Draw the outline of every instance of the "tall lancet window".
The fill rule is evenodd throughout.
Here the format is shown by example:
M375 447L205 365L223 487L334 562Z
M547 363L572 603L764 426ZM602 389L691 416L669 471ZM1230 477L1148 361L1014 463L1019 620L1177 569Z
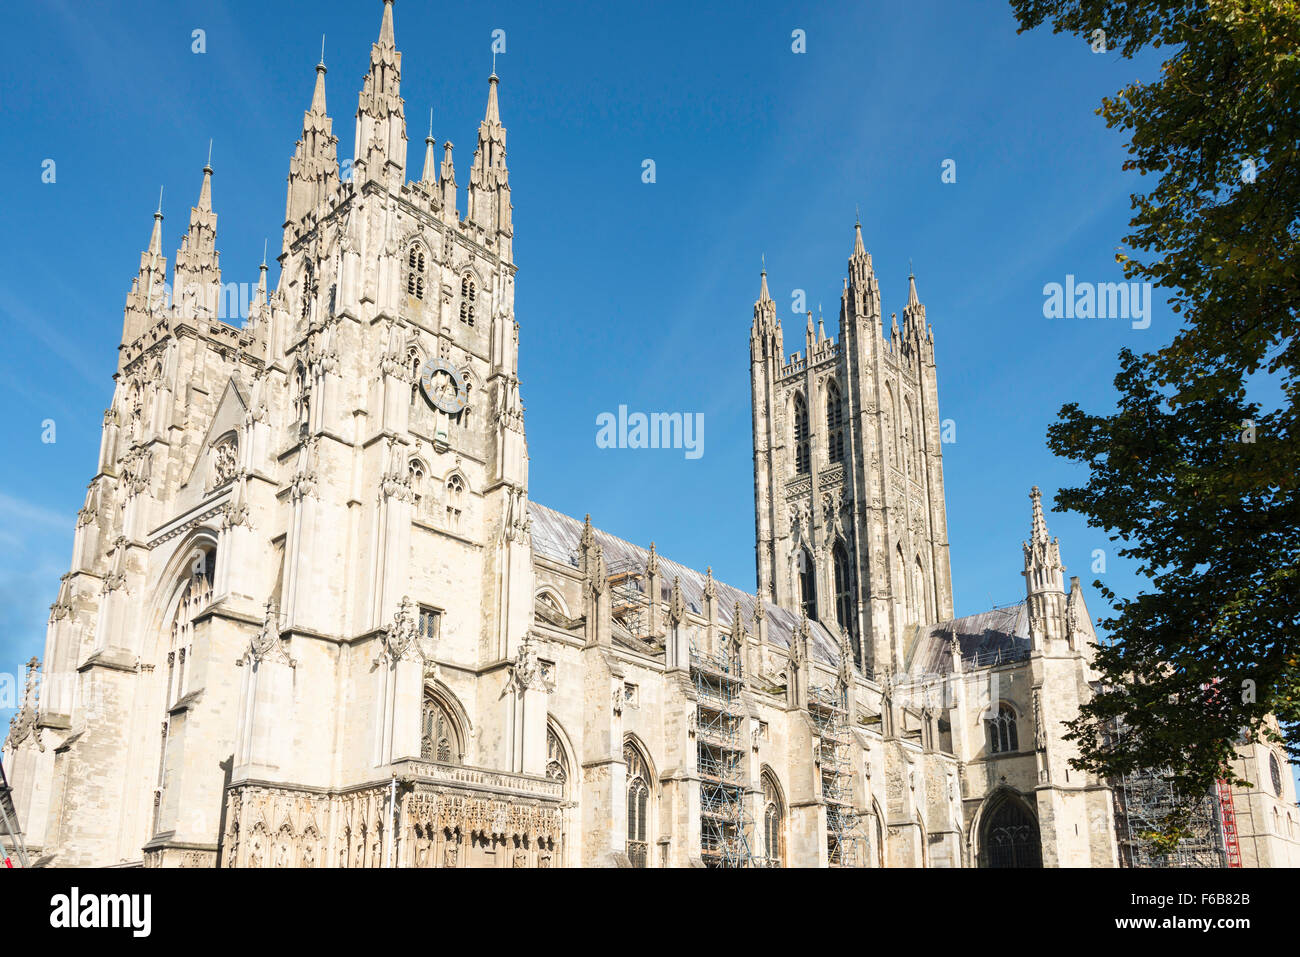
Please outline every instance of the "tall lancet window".
M626 766L627 798L627 855L632 866L638 868L648 867L650 799L650 775L644 759L636 747L627 742L624 748L624 758Z
M843 542L837 542L833 551L833 568L836 618L841 629L850 641L855 657L858 653L858 645L855 624L854 604L850 585L851 579L849 558Z
M477 286L473 277L469 272L462 276L461 291L460 320L470 326L475 325L475 311L477 292Z
M811 554L806 548L802 548L797 552L798 574L801 606L804 613L809 620L817 620L817 610L815 570Z
M418 242L411 245L407 259L407 294L415 298L422 300L425 294L426 282L426 256L423 246Z
M158 774L154 797L153 820L154 832L160 827L161 810L167 785L166 767L170 728L171 710L187 690L186 675L188 660L192 654L196 618L212 603L212 582L215 576L216 549L209 543L195 548L178 591L169 629L167 662Z
M927 609L925 579L924 569L920 556L916 555L913 567L913 620L919 622L927 617Z
M423 362L421 354L417 346L411 345L407 350L405 362L411 385L411 402L413 407L418 408L420 404L420 379Z
M464 479L458 474L453 473L446 482L446 527L454 531L459 530L464 505L465 487Z
M803 397L800 395L795 397L794 414L794 431L795 465L796 474L808 473L810 465L809 444L809 423L807 406Z
M843 408L838 386L832 380L828 386L826 396L827 441L829 462L834 463L843 461L845 452L845 440L843 422Z
M769 771L765 770L761 776L762 792L764 807L764 825L763 844L765 863L770 867L784 867L784 836L785 814L784 803L775 780Z
M568 797L570 775L568 759L562 744L554 729L548 725L547 732L547 755L546 778L558 781L562 785L565 796Z
M1014 710L1008 704L1002 703L998 707L996 717L986 720L986 735L989 754L994 754L1014 752L1019 750L1017 720Z

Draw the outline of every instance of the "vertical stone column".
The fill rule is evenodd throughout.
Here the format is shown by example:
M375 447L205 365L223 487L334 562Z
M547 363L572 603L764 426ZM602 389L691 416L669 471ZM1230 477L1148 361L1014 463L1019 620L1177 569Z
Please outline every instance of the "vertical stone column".
M375 661L374 766L380 767L405 758L419 758L421 754L421 719L425 654L419 642L414 604L404 595L391 624L381 635L379 653Z
M510 758L510 767L513 772L541 776L545 774L547 755L546 745L547 695L550 690L544 685L535 643L530 633L526 632L511 669L511 677L506 690L505 703L507 710L507 747Z

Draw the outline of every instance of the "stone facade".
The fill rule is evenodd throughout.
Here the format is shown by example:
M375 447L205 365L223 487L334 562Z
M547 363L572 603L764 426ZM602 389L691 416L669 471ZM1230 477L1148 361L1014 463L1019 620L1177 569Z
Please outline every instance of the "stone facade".
M903 324L882 328L879 288L858 227L842 301L838 344L808 317L804 353L787 357L764 273L751 334L759 594L753 596L529 500L527 449L519 381L512 212L496 76L491 76L461 217L451 146L427 138L421 178L410 181L392 3L387 1L358 104L352 175L341 177L321 66L290 167L278 289L267 291L265 263L247 323L225 323L209 165L167 290L159 211L126 304L113 403L105 413L100 453L49 623L42 682L36 661L3 753L29 846L46 864L257 867L843 866L1114 865L1116 847L1109 789L1072 769L1062 726L1089 693L1092 629L1077 578L1068 589L1034 489L1023 604L953 619L932 328L912 282ZM1253 863L1279 863L1277 841L1259 841ZM1289 774L1276 807L1296 815Z

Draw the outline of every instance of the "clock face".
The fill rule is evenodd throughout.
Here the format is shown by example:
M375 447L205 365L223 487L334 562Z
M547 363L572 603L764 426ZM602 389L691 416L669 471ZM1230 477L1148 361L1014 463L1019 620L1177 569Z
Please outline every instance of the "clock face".
M450 415L455 415L464 409L467 403L467 394L459 372L450 362L440 358L436 358L428 360L421 369L420 382L421 390L429 402L436 408Z

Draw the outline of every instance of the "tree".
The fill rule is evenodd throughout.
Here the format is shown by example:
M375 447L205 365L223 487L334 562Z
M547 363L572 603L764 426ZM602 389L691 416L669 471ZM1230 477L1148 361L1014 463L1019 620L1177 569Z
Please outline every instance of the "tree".
M1300 0L1010 0L1022 32L1045 24L1131 58L1145 49L1172 48L1155 82L1135 81L1104 101L1097 113L1130 137L1125 169L1156 177L1150 192L1133 195L1128 251L1116 255L1128 279L1154 283L1184 321L1170 343L1145 355L1121 352L1116 412L1094 416L1069 403L1047 433L1052 452L1089 466L1087 485L1060 491L1055 510L1078 512L1123 544L1119 554L1135 560L1151 586L1133 599L1121 599L1097 582L1114 615L1100 622L1112 639L1096 656L1104 687L1070 725L1070 737L1080 745L1079 767L1109 776L1144 768L1167 768L1187 794L1204 794L1220 776L1236 781L1228 763L1243 735L1282 739L1293 757L1300 754L1300 596L1300 435L1298 431L1300 268ZM1279 388L1281 399L1264 408L1247 397L1262 381ZM1182 820L1167 821L1165 839L1176 839Z

